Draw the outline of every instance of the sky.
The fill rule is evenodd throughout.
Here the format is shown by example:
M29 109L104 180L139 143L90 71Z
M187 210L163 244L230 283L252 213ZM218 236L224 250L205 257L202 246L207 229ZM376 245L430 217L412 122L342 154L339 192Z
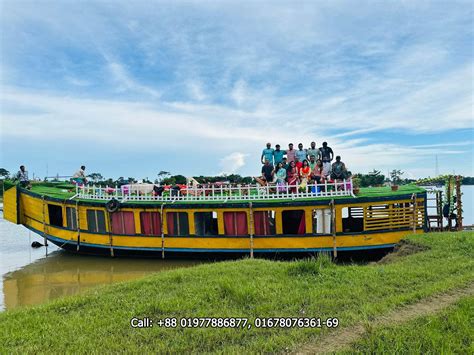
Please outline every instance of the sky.
M0 0L0 166L14 173L24 163L31 176L71 175L83 164L87 173L98 172L107 177L129 177L154 179L161 170L188 176L226 174L259 175L261 152L267 142L287 147L289 142L307 147L312 140L320 147L325 140L352 172L402 170L408 179L451 173L474 176L473 53L474 6L468 1L99 1L46 1Z

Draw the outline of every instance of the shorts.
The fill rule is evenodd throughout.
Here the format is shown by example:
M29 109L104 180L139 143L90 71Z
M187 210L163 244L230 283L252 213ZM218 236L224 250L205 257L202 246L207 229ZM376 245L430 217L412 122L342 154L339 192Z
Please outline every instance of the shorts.
M323 165L323 172L322 170L323 175L327 177L329 174L330 176L331 170L331 163L329 162L324 162L322 163Z

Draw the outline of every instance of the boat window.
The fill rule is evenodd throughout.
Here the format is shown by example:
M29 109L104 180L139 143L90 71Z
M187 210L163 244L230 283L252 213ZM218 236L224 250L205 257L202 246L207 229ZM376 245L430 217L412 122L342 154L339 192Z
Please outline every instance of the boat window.
M57 205L49 204L48 205L49 221L50 225L56 226L63 227L63 220L62 207Z
M224 212L224 223L225 235L236 236L244 236L249 235L248 230L247 213L242 211L240 212Z
M141 230L141 234L153 236L161 236L161 216L159 212L140 212Z
M332 223L331 208L321 208L319 209L315 209L312 211L313 219L313 234L320 235L327 235L332 233Z
M70 207L66 207L67 226L69 229L73 230L77 230L77 221L76 208Z
M364 218L363 207L343 207L342 210L342 222L343 232L347 233L352 232L362 232L364 229Z
M306 233L305 214L305 210L288 210L282 212L282 220L283 234L290 235L302 235Z
M113 234L131 235L135 235L135 228L134 213L130 211L120 211L118 212L111 213L111 229Z
M104 211L100 210L87 210L87 221L88 229L86 229L90 232L97 233L107 233L106 229L105 216Z
M218 235L218 227L217 212L195 212L194 215L195 231L196 235L201 236L211 236Z
M274 235L276 234L275 221L275 211L253 211L254 225L254 234L263 236Z
M167 212L167 221L168 235L173 236L189 236L189 227L188 216L186 212Z

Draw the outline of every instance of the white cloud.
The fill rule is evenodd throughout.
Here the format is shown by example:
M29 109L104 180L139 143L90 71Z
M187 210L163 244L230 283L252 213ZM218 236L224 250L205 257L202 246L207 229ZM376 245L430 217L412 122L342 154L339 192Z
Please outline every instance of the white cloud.
M222 169L222 170L221 174L225 174L227 175L231 174L236 173L243 167L245 166L245 158L249 155L239 152L233 152L220 160L220 165Z
M147 86L141 84L131 77L124 68L123 65L117 62L108 62L108 67L112 76L114 80L119 86L119 90L129 90L133 92L143 93L155 98L160 98L162 94L159 91Z
M187 87L191 98L197 101L202 101L206 100L207 96L204 91L202 84L198 81L195 80L191 80L187 82Z

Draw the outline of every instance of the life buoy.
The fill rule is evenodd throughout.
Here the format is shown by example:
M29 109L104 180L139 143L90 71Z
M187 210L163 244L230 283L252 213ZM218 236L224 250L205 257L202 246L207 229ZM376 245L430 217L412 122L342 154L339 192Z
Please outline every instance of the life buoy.
M119 208L120 207L120 203L117 199L113 198L111 200L107 202L105 206L106 206L107 211L110 213L116 212Z

